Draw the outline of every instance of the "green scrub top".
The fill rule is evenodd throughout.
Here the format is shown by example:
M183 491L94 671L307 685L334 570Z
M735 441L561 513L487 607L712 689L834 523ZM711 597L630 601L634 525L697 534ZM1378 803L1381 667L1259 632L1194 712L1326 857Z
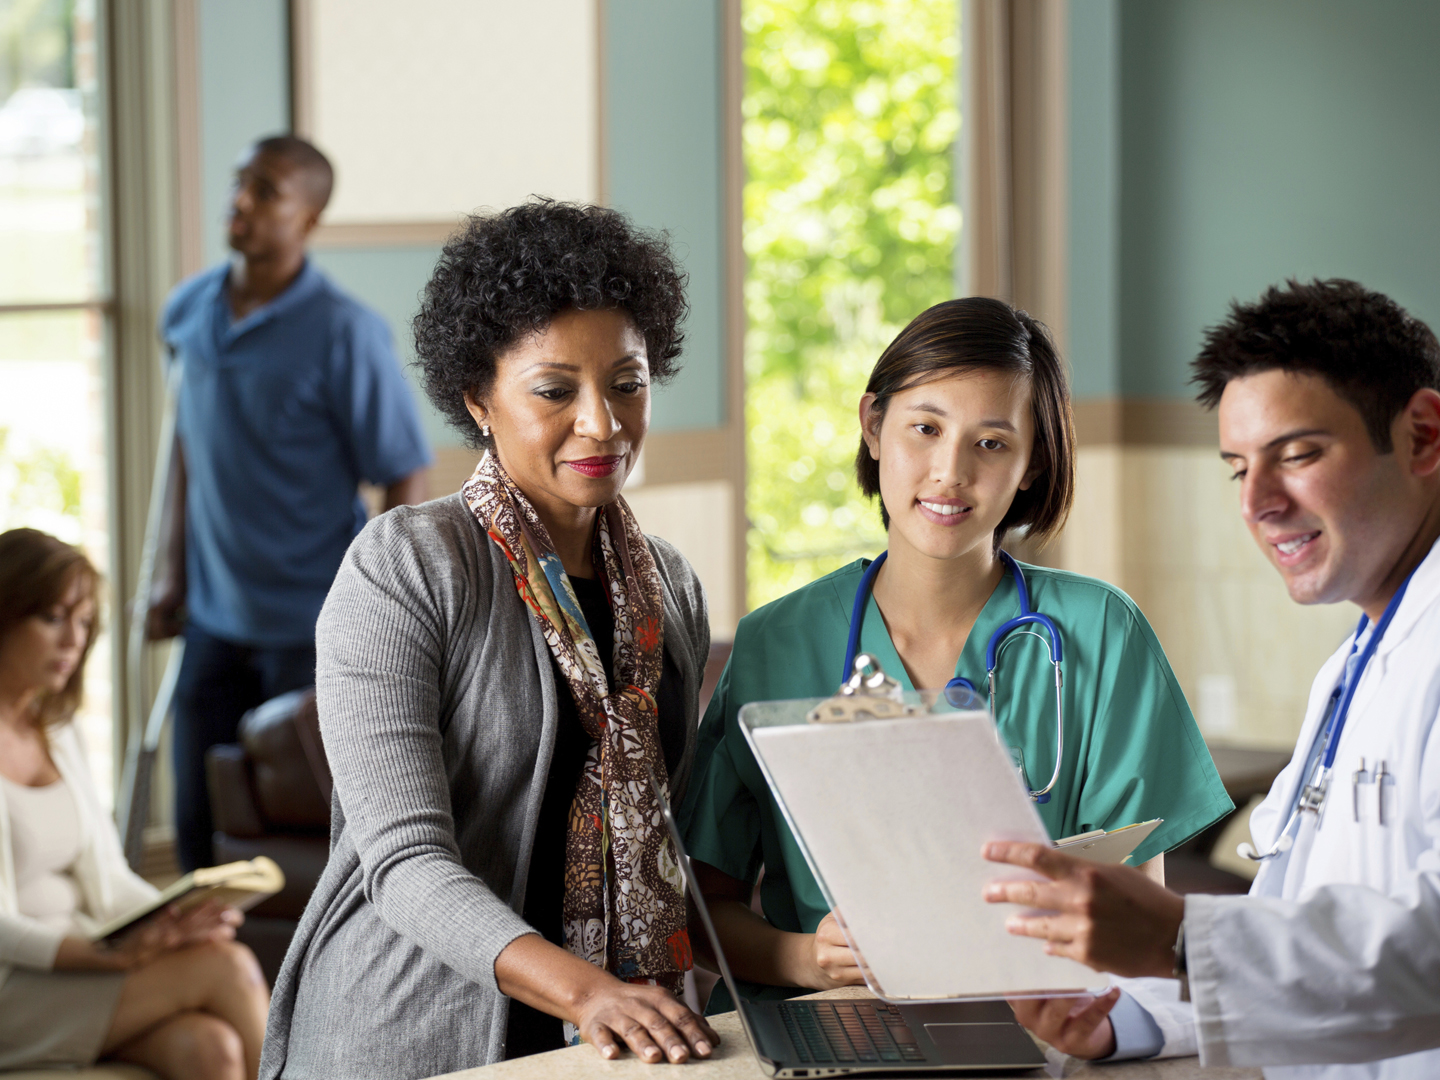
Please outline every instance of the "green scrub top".
M1177 846L1234 809L1154 631L1130 598L1105 582L1059 570L1022 564L1034 610L1050 616L1062 634L1066 736L1061 771L1049 802L1035 805L1053 839L1160 818L1165 820L1131 856L1134 866ZM690 855L741 881L754 882L762 866L761 902L767 921L783 931L813 933L829 908L738 726L737 711L749 702L830 696L841 682L855 592L868 560L858 560L742 618L730 658L702 722L692 780L678 816ZM1003 740L1021 750L1030 788L1043 788L1054 769L1056 737L1054 676L1048 650L1039 640L1016 634L997 662L996 710ZM1021 613L1014 578L1007 572L982 610L955 668L985 694L987 643L998 626ZM906 689L913 689L872 596L863 624L860 646ZM808 991L741 984L746 998L776 999ZM713 1013L734 1008L722 983L706 1008Z

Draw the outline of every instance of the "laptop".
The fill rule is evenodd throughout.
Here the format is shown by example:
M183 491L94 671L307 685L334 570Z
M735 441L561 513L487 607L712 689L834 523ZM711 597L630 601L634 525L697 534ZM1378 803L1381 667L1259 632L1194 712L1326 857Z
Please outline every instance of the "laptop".
M748 1040L765 1073L780 1078L809 1078L874 1074L921 1073L1009 1072L1042 1068L1046 1062L1043 1054L1004 1001L953 1002L897 1005L876 999L836 1000L747 1001L738 991L704 898L694 883L689 857L664 794L652 773L651 782L675 848L687 889L694 902Z

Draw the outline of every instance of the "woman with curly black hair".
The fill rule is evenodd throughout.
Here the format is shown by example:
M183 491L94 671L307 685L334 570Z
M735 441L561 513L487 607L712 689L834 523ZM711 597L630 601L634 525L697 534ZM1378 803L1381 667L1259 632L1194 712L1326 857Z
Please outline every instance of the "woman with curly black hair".
M262 1077L426 1077L587 1040L611 1058L625 1045L648 1062L709 1055L718 1037L678 999L691 957L682 882L648 783L652 770L678 795L694 759L698 690L710 641L705 600L695 572L672 546L643 534L620 492L648 433L651 384L674 373L685 312L684 281L663 239L642 233L614 210L535 200L492 216L475 217L445 248L414 321L417 352L429 398L484 456L459 494L382 515L355 539L317 627L317 689L322 731L335 780L331 854L276 983Z

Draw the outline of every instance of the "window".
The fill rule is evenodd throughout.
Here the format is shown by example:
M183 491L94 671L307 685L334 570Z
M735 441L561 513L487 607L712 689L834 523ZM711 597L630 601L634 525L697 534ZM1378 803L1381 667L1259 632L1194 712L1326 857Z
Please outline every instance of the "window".
M104 421L106 320L96 25L94 0L0 0L0 250L6 254L0 261L0 530L29 525L82 546L98 568L108 576L108 489ZM87 696L79 720L102 799L111 801L113 731L111 645L119 612L102 611L106 629L93 648L87 671Z
M749 601L754 608L885 544L877 507L861 496L854 480L858 402L875 359L901 327L922 310L954 295L954 259L961 218L955 197L954 148L960 124L957 73L960 28L958 0L744 0L744 245L749 267L745 284L749 549Z

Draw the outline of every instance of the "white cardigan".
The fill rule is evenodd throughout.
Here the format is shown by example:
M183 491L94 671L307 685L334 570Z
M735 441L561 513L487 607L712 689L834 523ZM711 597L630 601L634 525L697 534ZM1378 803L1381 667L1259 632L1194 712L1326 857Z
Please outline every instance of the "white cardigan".
M81 914L97 926L154 898L159 892L128 868L114 824L98 802L78 734L71 723L49 732L51 757L76 802L80 826L80 851L72 871L81 892ZM7 802L0 796L0 984L4 983L14 966L49 972L65 933L19 913L12 837Z

